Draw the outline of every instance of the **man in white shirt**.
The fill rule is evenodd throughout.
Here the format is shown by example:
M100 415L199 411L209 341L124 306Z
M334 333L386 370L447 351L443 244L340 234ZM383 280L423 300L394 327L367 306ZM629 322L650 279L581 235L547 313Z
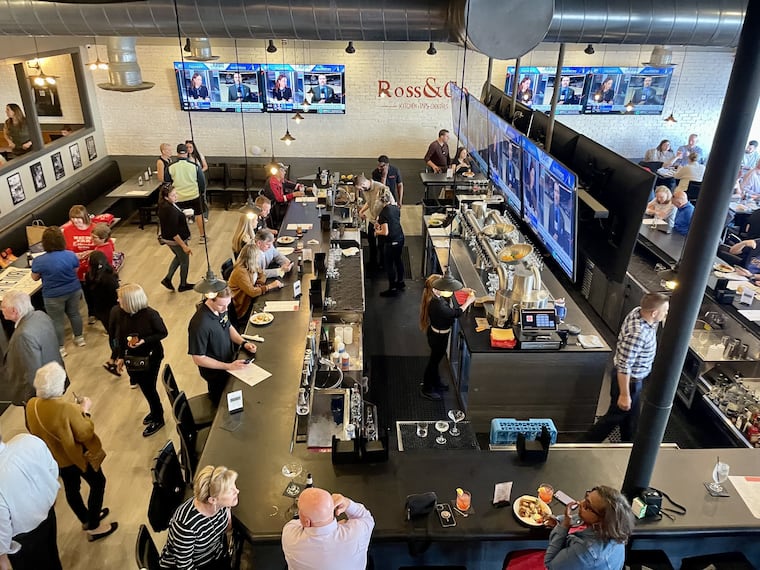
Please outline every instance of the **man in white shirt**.
M59 489L58 476L58 466L44 442L31 434L19 434L5 444L0 434L0 570L42 570L61 570L56 539L56 519L53 506Z
M259 260L261 267L264 271L267 278L276 278L281 277L292 269L293 263L285 256L276 249L273 244L274 240L274 235L269 229L256 231L255 239L255 243L260 251Z
M740 177L750 170L754 168L760 159L760 154L757 150L758 146L758 141L754 140L750 140L745 150L740 167Z
M289 570L362 570L366 567L368 547L375 522L371 514L362 504L354 502L340 494L329 494L326 490L315 488L306 488L298 498L299 519L288 522L283 529L281 542ZM348 517L347 521L338 522L335 518L343 513Z

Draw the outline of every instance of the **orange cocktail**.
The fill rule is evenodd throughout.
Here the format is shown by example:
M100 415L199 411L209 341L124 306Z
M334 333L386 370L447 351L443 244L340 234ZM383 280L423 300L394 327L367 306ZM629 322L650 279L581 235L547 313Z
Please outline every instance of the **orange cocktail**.
M540 500L547 504L548 504L552 501L554 493L554 489L550 484L542 483L538 489L538 496Z
M456 506L460 511L465 512L469 510L471 503L471 494L467 491L466 491L457 488Z

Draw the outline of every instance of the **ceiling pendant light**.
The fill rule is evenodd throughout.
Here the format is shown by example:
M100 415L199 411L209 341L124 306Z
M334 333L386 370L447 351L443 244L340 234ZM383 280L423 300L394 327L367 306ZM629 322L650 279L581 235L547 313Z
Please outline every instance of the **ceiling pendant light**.
M588 55L593 55L595 52L595 50L592 44L588 44L586 48L584 49L584 53Z
M93 41L94 47L96 54L96 59L93 63L92 61L88 64L88 68L92 71L101 70L108 70L109 66L108 62L100 60L99 55L99 51L97 41L95 37L93 37Z
M190 53L191 51L191 41L189 37L185 39L187 40L186 41L185 44L183 48L183 51Z
M286 132L285 134L280 140L285 142L286 145L289 145L296 140L289 132L289 131L286 127Z
M345 52L348 54L353 54L357 51L356 50L353 44L353 41L349 41L347 47L345 48Z
M625 109L627 113L629 113L633 112L634 108L634 104L633 104L632 100L628 100L630 101L625 105Z
M249 193L246 203L238 210L242 213L244 213L249 220L261 215L262 211L255 203L253 198Z
M455 292L460 290L464 287L462 283L456 279L452 277L450 270L447 266L444 276L436 280L432 284L433 288L444 293L450 294L442 296L450 296Z
M275 53L277 52L277 48L274 43L274 41L270 39L267 46L266 51L269 53Z
M428 55L433 56L437 54L437 51L434 45L434 42L431 41L429 44L429 48L425 51Z
M677 121L674 116L672 112L671 112L669 116L665 119L664 118L664 122L671 124L677 123Z
M301 112L296 112L296 113L292 118L296 124L298 124L305 119L304 118L300 113Z
M39 54L36 37L34 37L35 53L35 59L33 64L27 64L27 66L38 71L38 75L31 78L35 85L41 87L48 85L55 85L58 76L48 75L44 73L41 66Z

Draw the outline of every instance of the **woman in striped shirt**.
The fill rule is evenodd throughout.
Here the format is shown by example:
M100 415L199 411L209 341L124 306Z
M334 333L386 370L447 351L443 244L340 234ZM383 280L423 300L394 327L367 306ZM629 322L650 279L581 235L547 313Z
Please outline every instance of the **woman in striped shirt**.
M238 473L223 466L206 466L197 473L194 482L194 497L182 504L174 514L170 523L168 538L160 559L160 568L182 570L220 570L230 568L230 563L224 545L224 535L231 527L231 508L237 505L239 491L235 484Z

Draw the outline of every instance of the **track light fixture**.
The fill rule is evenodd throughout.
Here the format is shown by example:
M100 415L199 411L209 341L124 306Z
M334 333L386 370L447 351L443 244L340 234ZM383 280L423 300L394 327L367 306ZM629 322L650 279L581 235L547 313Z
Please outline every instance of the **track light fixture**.
M267 46L266 51L269 53L275 53L277 52L277 48L274 43L274 41L270 39Z
M434 45L434 42L430 42L429 45L429 47L426 52L428 55L433 56L437 54L437 51Z
M353 41L349 41L347 47L345 48L345 52L349 54L353 54L357 51L356 50L353 44Z
M592 44L588 44L586 48L584 49L584 53L588 55L593 55L595 52L595 50Z
M191 51L191 42L190 38L186 38L186 40L185 44L183 48L184 51L190 53Z

